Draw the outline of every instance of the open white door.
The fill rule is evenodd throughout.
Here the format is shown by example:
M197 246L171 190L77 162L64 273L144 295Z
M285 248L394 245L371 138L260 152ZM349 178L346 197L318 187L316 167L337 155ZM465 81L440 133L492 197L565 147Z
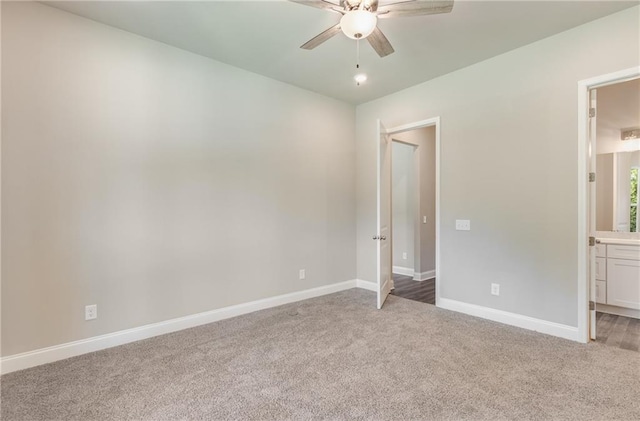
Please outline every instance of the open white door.
M377 187L377 234L373 238L377 243L377 280L378 284L377 299L377 306L380 310L391 289L392 284L391 243L391 139L381 121L378 120L377 154L378 158Z
M588 223L589 235L589 327L590 339L595 340L596 336L596 260L595 252L596 220L596 185L595 181L596 167L596 116L597 112L596 95L596 89L590 90L589 129L589 185L588 189L589 195L589 219Z

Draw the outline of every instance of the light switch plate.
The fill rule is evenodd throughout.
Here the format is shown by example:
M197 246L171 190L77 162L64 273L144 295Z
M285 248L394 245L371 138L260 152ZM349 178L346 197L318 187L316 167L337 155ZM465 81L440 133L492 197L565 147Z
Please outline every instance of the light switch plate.
M470 229L470 220L456 220L456 230L469 231Z

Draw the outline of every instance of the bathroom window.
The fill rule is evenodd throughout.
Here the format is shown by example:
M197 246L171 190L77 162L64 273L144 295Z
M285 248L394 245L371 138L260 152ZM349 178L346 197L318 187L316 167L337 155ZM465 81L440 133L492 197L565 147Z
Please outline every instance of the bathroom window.
M630 232L639 232L638 206L639 188L638 182L639 168L631 168L631 175L630 179L631 183L630 194Z

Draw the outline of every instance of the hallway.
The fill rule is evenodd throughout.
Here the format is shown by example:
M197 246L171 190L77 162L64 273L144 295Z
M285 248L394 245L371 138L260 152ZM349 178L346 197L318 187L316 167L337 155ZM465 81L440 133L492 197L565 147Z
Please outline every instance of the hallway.
M393 274L394 286L396 287L392 290L391 294L404 298L429 304L435 305L435 278L423 281L414 281L412 277L398 274Z

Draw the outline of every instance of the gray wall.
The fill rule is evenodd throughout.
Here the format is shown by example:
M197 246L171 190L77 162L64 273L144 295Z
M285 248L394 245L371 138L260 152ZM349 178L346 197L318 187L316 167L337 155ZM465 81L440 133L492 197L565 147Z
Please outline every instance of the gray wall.
M415 240L414 231L418 192L415 177L414 147L402 143L392 142L392 212L393 266L405 268L409 268L413 273ZM403 260L403 253L407 254L407 258Z
M352 106L39 4L2 2L2 352L4 356L258 299L355 278L355 111ZM98 304L98 320L84 322L84 305ZM307 280L298 281L298 269L306 269Z
M427 222L419 220L421 231L421 273L435 271L436 267L436 172L435 168L436 162L436 149L435 128L434 126L416 130L408 133L415 133L419 136L420 148L419 146L420 160L420 213L419 218L427 216Z
M375 243L370 240L376 222L376 119L380 118L388 128L437 116L441 116L441 296L447 298L577 327L577 215L578 162L577 153L577 81L640 64L639 7L634 7L388 96L357 107L358 279L375 280ZM471 231L455 231L455 219L471 219ZM500 297L490 295L491 282L501 283Z

